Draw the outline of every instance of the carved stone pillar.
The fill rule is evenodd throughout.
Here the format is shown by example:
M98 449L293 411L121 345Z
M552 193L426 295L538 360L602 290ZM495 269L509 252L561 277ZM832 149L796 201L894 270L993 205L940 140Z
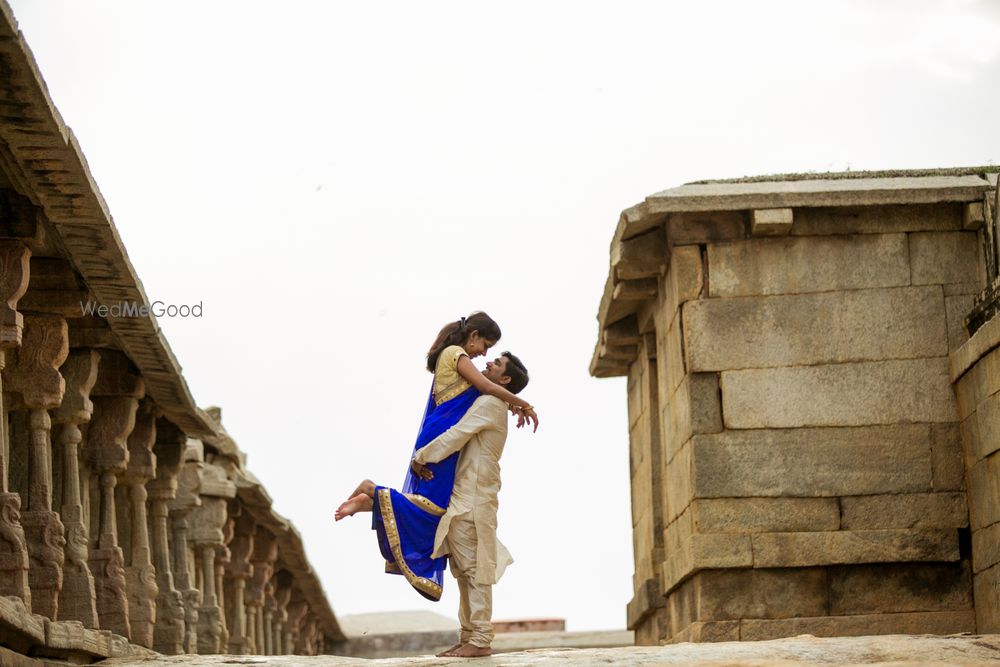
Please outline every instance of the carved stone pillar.
M6 388L9 393L18 395L29 412L28 503L21 516L30 558L29 581L32 594L32 612L57 620L59 596L62 585L65 541L64 528L58 513L53 511L51 421L48 410L59 408L66 385L58 370L69 354L67 322L62 317L47 315L25 315L24 320L24 336L22 347L12 354L6 370L7 378Z
M299 654L300 637L304 620L309 611L309 606L300 592L297 588L292 591L291 601L288 606L288 620L286 624L287 633L286 646L286 651L289 653Z
M273 641L274 637L274 628L275 614L277 607L277 602L274 594L275 590L274 576L265 584L265 590L263 614L264 619L263 624L265 651L266 655L276 655L276 648Z
M226 610L227 610L226 587L225 582L227 572L231 563L231 552L229 548L234 536L235 518L228 515L228 505L227 508L227 519L223 529L223 544L216 547L215 570L215 588L218 606L221 611L220 617L221 625L220 652L227 653L230 639L230 633Z
M246 589L246 598L248 622L251 618L253 622L254 654L266 654L268 640L265 631L264 611L266 587L272 576L277 558L278 546L272 534L264 528L258 526L254 540L253 552L251 558L253 569L252 577L248 582Z
M156 602L156 622L153 629L153 649L161 653L171 655L184 653L185 613L182 595L175 586L171 561L168 528L169 502L177 496L177 476L180 470L186 436L170 422L161 419L157 423L154 450L157 460L155 478L147 484L150 512L150 530L153 562L158 590Z
M82 437L81 427L90 421L93 411L90 393L97 379L99 356L95 350L78 349L73 351L61 369L66 382L66 389L61 406L52 412L53 422L60 426L58 438L61 460L62 492L60 512L66 538L63 583L59 599L59 616L61 620L77 620L88 628L98 628L95 585L88 563L88 541L89 537L88 518L84 511L80 474L80 448Z
M223 646L223 613L216 587L217 576L215 560L218 547L224 546L225 537L224 528L227 522L227 500L234 497L236 492L235 485L227 479L225 471L217 466L206 463L201 472L201 505L192 511L190 522L191 530L191 541L198 556L202 591L202 604L199 609L198 634L198 654L210 654L219 653Z
M32 601L28 577L29 561L26 539L20 517L21 500L19 495L10 491L8 474L9 456L9 444L7 414L3 399L2 373L0 373L0 596L13 596L21 598L30 611ZM0 371L4 370L8 352L18 347L22 342L23 318L17 311L17 303L28 288L30 251L21 241L9 240L0 240Z
M296 653L303 655L316 655L316 642L318 631L315 617L309 614L305 618L299 638L299 642L296 648Z
M230 635L228 646L229 653L239 655L250 653L253 649L248 632L248 624L245 594L247 580L251 577L253 570L250 559L254 544L255 523L252 517L237 504L231 504L230 514L231 518L235 515L234 537L230 544L230 554L229 576L226 581L226 597L227 623Z
M175 583L184 603L185 620L184 652L189 653L198 653L198 611L201 604L201 593L195 585L195 576L189 567L190 549L188 544L189 516L192 511L201 504L200 490L201 482L200 471L204 465L200 448L201 443L193 444L198 441L188 441L192 444L185 447L184 460L179 477L176 497L169 503L169 514L172 537L170 546Z
M273 620L274 632L273 646L275 655L285 655L291 653L291 647L287 642L288 606L291 598L293 577L287 570L281 570L274 576L276 609Z
M145 393L144 383L126 356L114 350L102 350L97 382L92 392L94 411L83 455L91 474L90 568L94 577L100 626L130 639L131 633L123 553L119 543L115 491L119 475L124 474L129 461L128 439L133 429L139 401Z
M128 439L129 460L118 490L118 507L128 509L127 513L118 517L120 536L127 536L127 542L123 542L131 639L133 643L149 648L153 647L158 589L152 560L146 511L147 490L145 484L155 476L156 460L153 448L156 437L157 408L150 398L144 398L140 403L136 413L135 424Z

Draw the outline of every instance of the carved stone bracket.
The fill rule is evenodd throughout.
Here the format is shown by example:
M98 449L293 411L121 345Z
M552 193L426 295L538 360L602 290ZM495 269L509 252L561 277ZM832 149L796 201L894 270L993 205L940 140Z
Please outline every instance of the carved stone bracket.
M0 375L0 596L14 596L23 600L29 610L32 602L28 578L29 562L26 537L20 519L21 500L19 495L9 491L7 409L3 404L2 372ZM17 303L27 289L29 277L30 250L19 241L5 239L0 241L0 372L5 370L7 352L21 344L23 329L23 317L17 310Z
M47 410L58 408L63 398L65 383L59 370L69 354L67 322L59 316L29 315L24 317L24 334L21 348L12 353L6 372L6 390L29 411L28 504L21 516L30 557L29 582L32 593L32 611L53 620L57 619L59 598L62 585L65 541L64 530L59 514L53 511L52 474L51 419Z

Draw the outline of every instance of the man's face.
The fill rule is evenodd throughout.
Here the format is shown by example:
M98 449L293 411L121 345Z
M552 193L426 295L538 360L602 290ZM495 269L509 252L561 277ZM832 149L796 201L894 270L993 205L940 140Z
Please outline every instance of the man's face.
M508 360L505 356L501 355L494 360L487 363L483 375L488 379L496 384L503 385L510 381L510 377L506 375L506 367Z

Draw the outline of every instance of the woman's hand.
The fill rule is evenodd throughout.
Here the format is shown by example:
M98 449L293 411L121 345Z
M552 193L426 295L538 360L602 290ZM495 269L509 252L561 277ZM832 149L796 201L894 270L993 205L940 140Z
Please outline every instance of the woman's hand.
M518 417L517 428L521 428L527 423L533 423L534 425L533 432L536 432L539 422L537 414L532 406L525 408L518 406L511 406L511 412Z
M414 474L424 481L430 481L434 476L433 472L426 466L411 459L411 469Z

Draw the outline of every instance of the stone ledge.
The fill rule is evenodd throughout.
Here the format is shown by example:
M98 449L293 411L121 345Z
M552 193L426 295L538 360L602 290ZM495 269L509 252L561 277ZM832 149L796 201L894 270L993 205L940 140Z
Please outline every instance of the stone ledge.
M954 529L932 530L894 530L840 531L785 533L758 533L751 536L753 548L753 564L755 568L786 567L802 567L824 565L932 561L957 561L959 557L958 531Z
M958 381L978 360L1000 345L1000 317L995 317L982 326L973 336L960 347L949 355L951 379L953 383Z
M565 667L605 667L610 664L634 665L638 667L681 665L688 667L759 667L763 666L790 667L798 665L846 665L879 664L897 667L940 665L976 667L995 667L1000 650L1000 635L934 637L934 636L893 635L825 638L802 636L777 640L608 648L564 648L532 650L503 654L502 661L486 660L467 664L502 664L513 667L555 664ZM466 664L454 659L436 659L428 655L423 657L387 659L376 662L355 658L336 656L303 657L299 656L246 656L239 659L241 663L273 667L358 667L366 665L385 667L437 667ZM117 659L102 663L102 667L214 667L224 662L217 656L161 656L141 662ZM877 620L870 616L847 617L859 625ZM579 644L571 639L565 646Z

